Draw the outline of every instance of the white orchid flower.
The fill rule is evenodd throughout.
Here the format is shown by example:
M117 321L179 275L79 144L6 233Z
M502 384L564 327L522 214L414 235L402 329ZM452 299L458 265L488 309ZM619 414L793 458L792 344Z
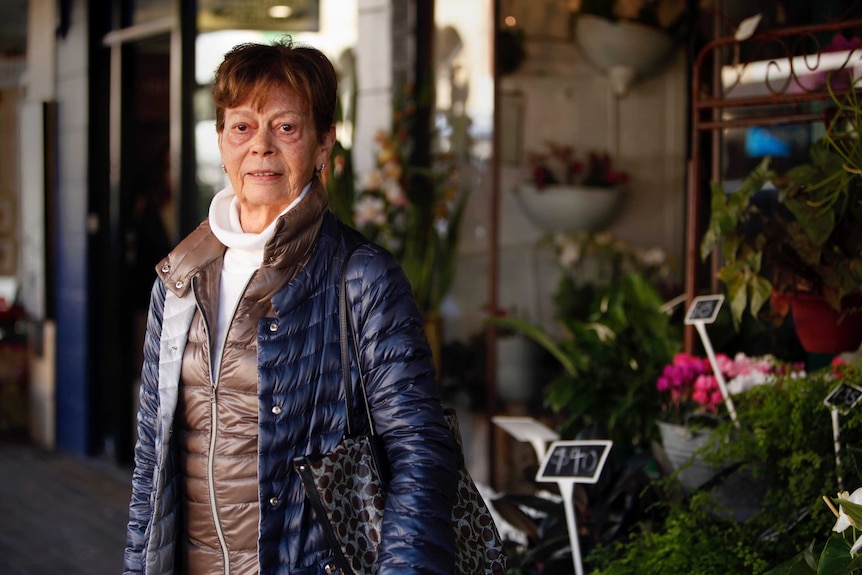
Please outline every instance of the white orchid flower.
M840 534L853 524L852 520L844 511L842 507L840 509L837 520L832 530ZM862 505L862 486L848 496L848 492L845 491L838 494L838 498L848 500L853 503ZM854 554L862 544L862 538L859 538L859 540L853 547L850 554ZM853 526L858 529L862 526Z
M753 371L737 376L727 383L727 388L730 395L737 395L746 391L758 385L762 385L774 382L774 376L760 371Z
M663 249L655 247L640 252L640 259L643 264L649 266L659 266L665 263L667 259L667 255Z
M581 255L581 247L579 243L575 242L569 242L561 245L559 252L559 262L562 267L566 269L572 268L580 261Z
M367 195L360 198L354 206L354 216L356 224L360 226L371 224L378 226L383 226L386 222L385 204L382 199Z
M380 188L383 182L383 177L382 173L378 170L373 170L365 175L363 179L362 187L365 189L370 189L372 190Z
M385 179L382 183L381 189L387 200L391 205L399 207L405 207L409 205L409 201L399 181L391 179Z

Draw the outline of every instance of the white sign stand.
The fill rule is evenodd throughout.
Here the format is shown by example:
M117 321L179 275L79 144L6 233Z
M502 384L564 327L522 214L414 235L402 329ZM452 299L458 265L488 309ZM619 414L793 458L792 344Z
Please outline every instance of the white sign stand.
M739 427L735 406L729 393L722 373L718 364L705 327L706 323L713 323L716 319L724 298L721 294L695 297L685 317L685 324L694 325L698 332L717 381L729 414L735 426Z
M574 503L574 484L579 483L596 483L600 475L612 445L611 440L571 440L569 441L556 441L551 444L536 476L537 481L552 481L557 483L563 500L575 571L576 575L583 575L583 570Z
M843 480L841 472L840 445L840 434L839 413L837 408L833 407L830 409L833 431L833 437L836 467L836 471L839 491L843 491Z
M832 424L837 477L839 490L843 490L843 478L840 470L841 466L840 452L841 448L840 439L840 433L839 412L845 413L855 406L862 396L862 389L858 386L845 382L841 382L834 388L824 400L824 404L830 408Z
M493 416L491 421L519 441L524 442L529 442L534 449L537 457L537 461L542 462L545 456L547 443L558 440L559 434L534 418L528 417L500 416Z

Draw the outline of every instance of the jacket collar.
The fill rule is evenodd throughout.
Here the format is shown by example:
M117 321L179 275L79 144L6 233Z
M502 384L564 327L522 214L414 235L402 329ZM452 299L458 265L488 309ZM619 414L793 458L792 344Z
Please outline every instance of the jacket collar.
M265 246L262 268L272 268L279 271L306 261L311 252L322 223L323 215L329 206L326 188L320 180L316 178L305 198L292 209L278 218L274 235ZM156 265L156 271L168 290L180 297L185 296L191 285L191 279L201 269L223 258L226 248L214 235L207 218L177 245L169 254Z

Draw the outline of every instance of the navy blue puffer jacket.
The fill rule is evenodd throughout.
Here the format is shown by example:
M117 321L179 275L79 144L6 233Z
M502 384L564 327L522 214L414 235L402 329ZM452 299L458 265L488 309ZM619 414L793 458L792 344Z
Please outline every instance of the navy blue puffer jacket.
M323 574L333 558L291 463L296 455L330 453L342 437L346 422L341 376L337 295L343 257L358 244L346 272L349 307L357 331L358 352L352 359L352 383L357 385L357 369L362 369L377 432L382 436L391 468L378 570L378 575L451 574L454 557L451 511L457 479L453 446L444 420L436 386L432 358L408 281L392 255L339 222L328 211L308 264L271 299L277 316L259 319L257 331L259 427L258 464L260 520L259 537L259 563L261 575ZM140 409L124 573L166 574L175 573L174 557L181 528L176 442L172 435L181 360L195 306L192 289L194 272L169 286L158 280L153 288L145 342ZM359 405L354 420L364 421Z

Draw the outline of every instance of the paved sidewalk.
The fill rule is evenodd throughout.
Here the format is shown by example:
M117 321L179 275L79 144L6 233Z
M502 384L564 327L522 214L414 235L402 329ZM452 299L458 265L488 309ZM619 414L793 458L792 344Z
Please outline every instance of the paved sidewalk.
M106 461L82 458L23 445L0 443L0 573L5 575L117 575L121 573L130 490L131 472Z

